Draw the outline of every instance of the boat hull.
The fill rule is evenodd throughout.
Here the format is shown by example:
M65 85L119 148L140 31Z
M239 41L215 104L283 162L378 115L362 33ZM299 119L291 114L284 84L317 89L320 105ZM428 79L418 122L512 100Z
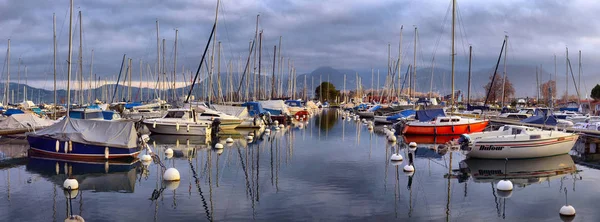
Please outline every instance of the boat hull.
M545 139L535 140L507 141L475 141L470 151L467 155L467 157L493 159L513 159L532 158L552 156L568 153L574 146L578 139L578 135L571 135L569 136L554 137Z
M139 154L140 149L136 147L132 148L126 148L106 146L86 144L75 142L62 141L58 140L58 145L55 139L33 135L28 135L27 140L30 146L29 152L38 156L42 156L70 160L96 160L111 159L130 158L134 158Z
M388 116L375 116L374 118L374 122L377 124L391 124L394 122L387 120Z
M403 134L410 135L458 135L471 133L476 132L482 132L487 126L490 121L480 121L472 123L464 124L449 125L437 126L415 126L408 124L406 124L403 130Z
M211 134L211 129L209 125L192 123L188 124L179 124L179 128L176 123L158 123L154 124L153 122L144 122L144 123L151 133L156 134L179 135L190 135L205 136Z
M374 112L364 111L356 113L362 118L373 118L374 116Z

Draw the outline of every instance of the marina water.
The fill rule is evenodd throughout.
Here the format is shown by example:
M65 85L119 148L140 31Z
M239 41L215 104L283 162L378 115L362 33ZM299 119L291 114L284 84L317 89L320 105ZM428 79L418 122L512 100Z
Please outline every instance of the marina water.
M259 134L250 142L241 136L221 150L212 149L201 138L169 136L151 137L152 149L159 154L165 167L176 167L181 175L181 182L162 182L161 166L155 163L145 166L140 161L99 163L71 162L32 158L17 158L26 152L27 143L3 138L0 147L4 158L0 168L0 221L63 221L70 213L80 215L88 221L315 221L389 221L393 220L414 221L560 221L559 210L565 203L565 187L568 195L568 203L577 209L574 221L600 221L600 215L595 204L600 197L597 187L600 180L600 171L573 163L570 155L516 161L488 160L463 161L466 155L459 150L434 151L438 145L419 144L414 160L415 173L404 173L402 169L408 162L408 146L388 143L379 125L371 133L362 122L342 118L336 110L331 109L315 116L301 126L290 127L268 134ZM499 193L495 187L505 169L521 178L513 179L515 187L511 194ZM80 188L70 201L62 186L68 172L79 181ZM398 148L404 162L391 162L390 157ZM166 158L164 152L168 148L175 150L173 158Z

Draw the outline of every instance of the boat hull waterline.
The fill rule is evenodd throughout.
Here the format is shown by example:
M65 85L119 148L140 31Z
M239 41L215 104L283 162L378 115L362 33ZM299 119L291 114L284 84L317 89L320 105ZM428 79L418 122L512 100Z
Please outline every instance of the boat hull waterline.
M470 151L467 155L468 157L494 159L506 159L504 158L512 159L533 158L559 155L568 153L574 146L579 136L575 134L574 135L536 140L504 141L500 140L496 141L480 141L482 142L475 141Z
M135 158L140 152L140 148L126 148L106 146L86 144L75 142L61 141L50 138L40 137L32 135L28 135L27 139L30 145L30 152L44 156L62 159L79 160L103 160L108 159L131 158Z

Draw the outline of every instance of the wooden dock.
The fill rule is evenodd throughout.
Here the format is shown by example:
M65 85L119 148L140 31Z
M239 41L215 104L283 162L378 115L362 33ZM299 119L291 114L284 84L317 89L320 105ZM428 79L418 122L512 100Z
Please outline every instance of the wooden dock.
M579 129L574 128L570 127L560 127L548 125L538 124L524 123L520 122L520 120L511 119L497 118L490 118L489 120L491 124L509 125L507 124L513 125L517 125L534 127L549 130L557 129L563 131L574 133L581 133L590 136L596 137L600 137L600 131L595 130Z

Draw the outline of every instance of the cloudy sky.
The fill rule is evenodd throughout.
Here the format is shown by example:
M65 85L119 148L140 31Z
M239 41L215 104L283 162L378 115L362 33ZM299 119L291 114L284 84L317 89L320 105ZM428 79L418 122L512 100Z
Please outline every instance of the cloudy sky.
M249 44L254 35L256 14L260 14L259 29L264 31L263 52L265 68L270 69L274 45L278 44L279 36L283 38L282 55L291 58L299 74L309 72L320 66L327 66L364 71L374 68L386 69L387 61L387 43L392 44L392 57L397 57L400 29L403 25L403 60L413 60L414 26L418 27L417 62L421 66L430 66L434 54L436 67L448 67L450 58L451 0L422 1L418 0L267 0L223 0L220 5L217 38L223 45L223 64L230 61L236 64L247 56ZM559 59L558 70L564 72L565 46L570 48L572 61L576 61L576 50L582 50L583 56L584 75L592 75L592 71L599 67L593 63L600 55L596 48L600 46L599 29L596 12L600 10L600 2L592 1L511 0L501 1L459 0L456 38L457 70L467 69L468 45L474 47L474 62L476 69L493 67L505 34L509 35L508 63L553 66L553 54ZM123 53L134 60L133 73L139 73L139 61L143 60L145 72L147 65L153 67L156 62L156 19L160 21L160 39L165 38L168 69L172 70L175 29L179 29L178 50L178 69L196 69L215 17L216 0L150 0L140 1L95 0L91 1L75 1L75 13L81 9L83 16L83 47L84 73L89 73L91 50L94 49L94 74L111 77L118 73ZM66 78L69 0L35 1L0 0L0 51L6 50L7 40L11 38L11 74L16 74L19 56L27 67L30 81L50 80L52 71L52 14L56 13L60 78ZM73 62L78 60L78 28L75 28ZM75 15L74 24L80 24ZM6 79L5 70L1 78ZM0 55L5 60L5 52Z

